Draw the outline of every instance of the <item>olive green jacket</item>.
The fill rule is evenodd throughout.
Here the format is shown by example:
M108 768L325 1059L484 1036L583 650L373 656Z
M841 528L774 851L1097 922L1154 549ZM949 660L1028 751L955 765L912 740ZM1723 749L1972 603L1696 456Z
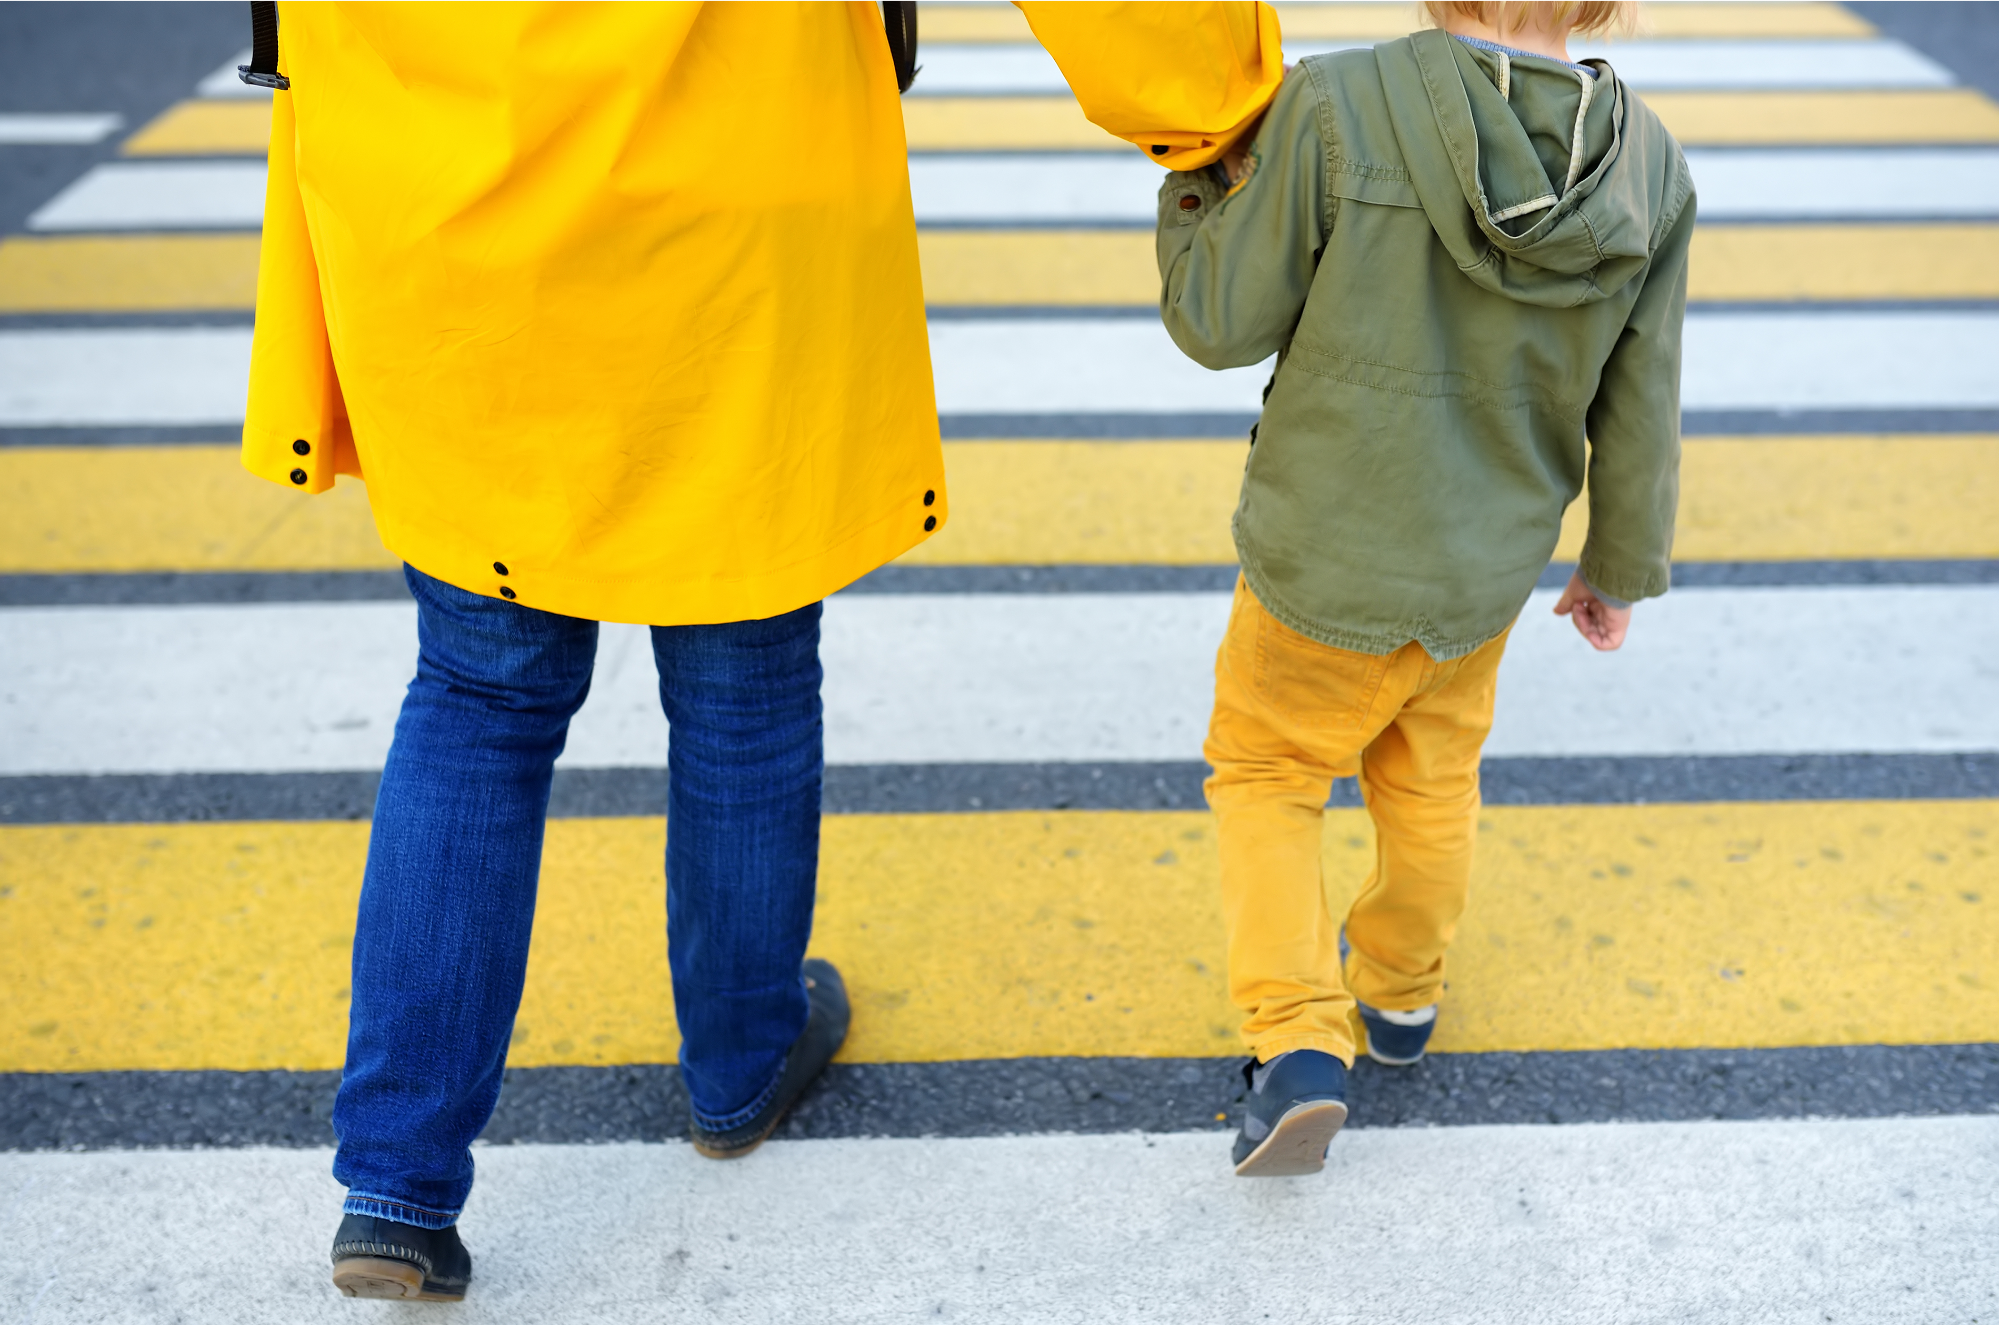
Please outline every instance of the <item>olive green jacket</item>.
M1184 353L1213 370L1279 357L1246 467L1233 533L1248 585L1277 619L1324 644L1378 655L1416 640L1436 659L1463 656L1508 628L1553 554L1564 510L1589 481L1589 531L1580 570L1600 594L1632 601L1666 592L1677 490L1681 337L1695 193L1680 149L1652 112L1600 61L1596 80L1551 59L1508 59L1430 30L1374 47L1306 59L1288 76L1252 146L1247 177L1230 192L1214 171L1171 174L1161 192L1157 242L1165 326Z

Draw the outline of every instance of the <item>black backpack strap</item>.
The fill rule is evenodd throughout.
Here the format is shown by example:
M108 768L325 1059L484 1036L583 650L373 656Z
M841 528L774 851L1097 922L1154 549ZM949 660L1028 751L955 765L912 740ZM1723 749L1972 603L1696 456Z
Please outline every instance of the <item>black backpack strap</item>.
M884 24L900 92L907 92L917 74L917 7L913 0L883 0L881 6Z
M249 0L253 40L252 63L238 67L240 79L247 84L287 91L289 79L275 71L278 55L278 18L275 0ZM907 92L917 72L917 15L914 0L883 0L882 7L884 24L896 73L899 91Z
M279 90L287 90L290 85L288 78L276 71L278 56L278 18L275 0L249 0L253 40L252 63L246 66L238 66L239 77L243 83ZM913 41L914 21L913 14L910 21Z

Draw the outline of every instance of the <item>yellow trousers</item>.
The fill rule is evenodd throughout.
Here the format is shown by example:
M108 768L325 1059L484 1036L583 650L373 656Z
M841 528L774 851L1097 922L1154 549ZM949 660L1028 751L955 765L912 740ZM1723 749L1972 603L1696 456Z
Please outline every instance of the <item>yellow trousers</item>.
M1478 774L1481 747L1491 727L1503 635L1462 658L1438 663L1414 641L1387 656L1354 653L1313 642L1274 619L1239 578L1229 626L1217 659L1216 698L1205 754L1214 770L1205 790L1217 818L1231 998L1244 1014L1242 1040L1261 1062L1301 1047L1332 1053L1351 1066L1356 1048L1350 1017L1356 999L1378 1009L1408 1011L1439 1001L1446 954L1468 895L1480 800ZM1344 921L1350 952L1343 970L1337 944L1342 919L1329 913L1321 867L1323 813L1334 778L1355 775L1376 830L1377 860Z

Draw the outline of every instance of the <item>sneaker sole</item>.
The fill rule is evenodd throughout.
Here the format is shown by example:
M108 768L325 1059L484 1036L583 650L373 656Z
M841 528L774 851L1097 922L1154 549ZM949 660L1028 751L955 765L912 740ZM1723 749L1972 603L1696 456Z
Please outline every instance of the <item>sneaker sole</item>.
M1370 1046L1367 1050L1368 1057L1379 1064L1394 1067L1404 1067L1414 1065L1422 1060L1427 1051L1421 1052L1411 1057L1405 1058L1397 1058L1389 1057L1377 1052Z
M368 1299L460 1301L465 1294L426 1291L423 1273L419 1267L407 1262L383 1258L354 1257L343 1260L332 1270L333 1285L345 1296Z
M1336 1100L1320 1100L1296 1105L1281 1117L1269 1135L1235 1169L1235 1175L1243 1177L1297 1176L1323 1171L1327 1147L1346 1121L1349 1111L1344 1103Z

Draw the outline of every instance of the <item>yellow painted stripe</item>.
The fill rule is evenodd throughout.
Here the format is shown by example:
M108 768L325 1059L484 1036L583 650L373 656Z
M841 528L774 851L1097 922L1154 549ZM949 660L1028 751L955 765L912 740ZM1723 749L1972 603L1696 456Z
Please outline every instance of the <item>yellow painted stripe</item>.
M918 238L926 302L935 305L1114 305L1157 304L1161 288L1151 231L919 231Z
M1999 298L1999 225L1726 226L1717 224L1696 230L1690 273L1690 298L1704 301L1926 299ZM922 231L919 235L927 300L937 305L1151 305L1159 291L1153 236L1147 231Z
M1972 88L1877 91L1657 92L1645 98L1675 135L1687 145L1956 143L1999 141L1999 106ZM902 103L909 146L916 150L1120 149L1128 145L1088 121L1072 97L910 97ZM129 155L262 155L269 135L269 104L255 101L187 101L167 110L127 141L122 150Z
M1689 296L1696 300L1835 300L1999 298L1999 225L1701 226L1695 233ZM258 239L254 234L115 237L11 237L0 241L0 313L252 308L254 301ZM927 299L935 305L1151 305L1158 297L1152 235L1145 231L1057 230L1053 231L921 231L919 241Z
M1992 886L1999 802L1964 801L1487 809L1473 901L1456 941L1437 1049L1456 1051L1999 1041L1999 895ZM857 1007L848 1061L923 1061L1040 1055L1211 1056L1235 1051L1235 1017L1226 1000L1212 824L1206 813L1062 813L830 817L825 824L815 948L847 973ZM330 1068L340 1064L354 911L368 828L348 822L22 827L0 828L1 1071ZM515 1065L670 1062L677 1046L662 944L661 823L649 820L567 820L550 825ZM1363 811L1331 811L1325 849L1329 894L1341 912L1372 861L1371 831Z
M127 236L123 237L9 237L0 241L0 313L84 312L88 311L249 309L254 306L259 240L256 234Z
M1884 91L1658 92L1644 98L1679 140L1686 145L1979 143L1999 141L1999 105L1971 88ZM1072 97L910 97L903 102L907 141L913 150L1107 150L1128 146L1088 121Z
M1089 121L1071 96L1009 96L1005 97L906 97L902 103L908 147L916 151L1034 150L1137 150Z
M1643 98L1681 142L1688 145L1971 143L1999 142L1999 105L1972 88L1883 91L1687 92L1650 92Z
M12 448L0 450L0 505L14 516L0 524L0 571L271 570L391 568L400 564L380 547L361 483L342 477L332 491L312 500L255 478L241 468L235 445L102 448Z
M1759 300L1984 299L1999 297L1999 226L1979 225L1732 226L1718 225L1696 228L1690 265L1689 298L1708 301Z
M396 565L375 534L362 485L346 478L325 496L309 497L254 479L239 467L234 446L0 449L0 504L12 517L0 525L0 573L140 571L378 569ZM1999 436L1692 438L1685 446L1676 558L1686 561L1999 558ZM954 517L944 531L906 556L910 564L1217 564L1235 559L1229 532L1245 450L1241 441L989 441L946 444ZM1587 505L1572 506L1557 556L1572 560L1580 550Z
M271 102L246 98L242 100L194 100L181 102L160 114L127 140L121 150L128 155L198 155L265 154L270 139Z
M1648 4L1642 11L1642 36L1666 38L1723 37L1867 37L1875 30L1847 9L1833 3L1690 3ZM1292 41L1392 37L1411 31L1419 19L1411 3L1279 3L1275 5L1285 38ZM926 42L1025 43L1033 38L1025 19L1009 4L923 4L920 9L919 32Z

